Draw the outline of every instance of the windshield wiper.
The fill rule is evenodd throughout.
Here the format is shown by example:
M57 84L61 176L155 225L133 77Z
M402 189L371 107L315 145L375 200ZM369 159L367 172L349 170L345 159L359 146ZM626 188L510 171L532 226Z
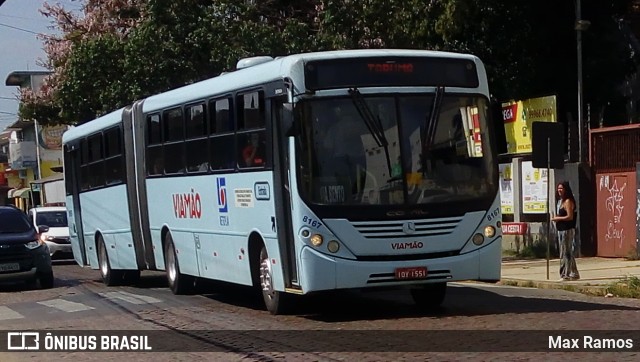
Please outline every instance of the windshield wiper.
M391 178L392 170L388 146L388 142L386 138L380 118L375 116L370 109L358 89L354 87L355 88L349 89L349 94L351 95L353 103L377 145L384 148L389 175Z
M433 102L431 111L427 117L425 121L427 122L426 126L423 131L422 136L422 142L423 150L427 150L430 149L434 141L437 124L440 114L440 109L442 102L443 97L445 90L444 86L438 86L436 89Z

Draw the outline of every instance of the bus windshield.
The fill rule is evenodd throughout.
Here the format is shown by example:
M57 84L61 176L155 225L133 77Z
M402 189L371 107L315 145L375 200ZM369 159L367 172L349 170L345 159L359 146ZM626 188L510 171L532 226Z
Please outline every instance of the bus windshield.
M298 158L302 172L300 180L303 197L315 205L416 205L455 201L472 201L481 198L494 198L495 187L487 121L488 104L484 96L449 94L440 89L436 94L372 96L363 96L356 90L351 91L351 97L311 99L301 102L299 111L301 127L300 154Z

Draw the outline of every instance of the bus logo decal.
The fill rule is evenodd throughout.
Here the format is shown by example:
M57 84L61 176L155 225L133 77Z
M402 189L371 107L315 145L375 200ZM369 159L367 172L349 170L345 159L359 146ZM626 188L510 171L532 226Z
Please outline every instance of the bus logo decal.
M218 201L217 199L218 207L219 205L218 211L222 213L227 213L228 211L227 197L226 188L226 180L224 177L220 177L218 178L217 179L217 193Z
M416 227L414 223L412 222L407 222L403 224L403 232L406 234L411 234L415 233L416 229Z
M254 184L255 196L256 200L269 200L270 198L270 191L269 184L266 182L258 182Z
M173 200L174 214L176 218L201 218L202 211L201 200L199 193L195 192L192 188L190 193L182 194L173 194L172 196Z

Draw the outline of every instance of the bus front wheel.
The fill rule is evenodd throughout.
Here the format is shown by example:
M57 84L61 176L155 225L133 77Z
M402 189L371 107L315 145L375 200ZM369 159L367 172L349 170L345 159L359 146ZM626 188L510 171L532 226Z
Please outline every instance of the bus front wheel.
M186 294L190 292L194 284L194 279L188 275L181 274L176 251L171 235L168 232L165 237L165 267L169 286L172 292L177 295L182 294Z
M104 284L108 286L113 286L118 285L122 281L123 275L122 271L118 270L114 270L111 268L106 247L105 243L102 236L99 236L97 241L98 247L98 259L99 267L102 279Z
M259 261L259 276L260 286L265 305L268 311L273 315L284 314L288 308L287 303L290 296L283 292L274 290L273 281L273 267L265 246L263 246L260 252Z
M446 295L447 287L447 282L441 283L427 284L415 289L411 289L411 294L414 301L418 307L427 309L439 307L442 303Z

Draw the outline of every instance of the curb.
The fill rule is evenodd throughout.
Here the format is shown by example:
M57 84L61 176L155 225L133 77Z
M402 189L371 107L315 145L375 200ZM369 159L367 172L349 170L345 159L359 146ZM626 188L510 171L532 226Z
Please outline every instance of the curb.
M607 286L605 285L572 284L570 281L566 282L540 281L525 280L519 279L503 278L496 284L510 286L526 287L542 289L557 289L581 293L598 296L605 296L607 293Z

